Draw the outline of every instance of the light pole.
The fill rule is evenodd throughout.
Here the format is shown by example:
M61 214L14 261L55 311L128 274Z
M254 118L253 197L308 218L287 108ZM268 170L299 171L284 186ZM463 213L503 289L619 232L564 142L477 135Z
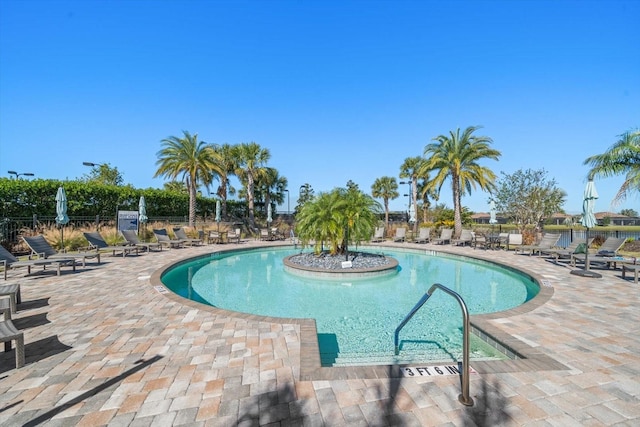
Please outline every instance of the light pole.
M417 204L415 199L415 195L413 185L413 181L412 180L408 181L400 181L400 184L409 184L409 194L404 196L409 196L408 221L412 226L414 235L417 231Z
M288 189L284 189L283 191L287 192L287 215L290 215L290 193Z
M34 176L34 174L32 173L27 172L25 173L19 173L15 171L11 171L11 170L7 172L11 175L15 175L15 179L19 179L20 176Z

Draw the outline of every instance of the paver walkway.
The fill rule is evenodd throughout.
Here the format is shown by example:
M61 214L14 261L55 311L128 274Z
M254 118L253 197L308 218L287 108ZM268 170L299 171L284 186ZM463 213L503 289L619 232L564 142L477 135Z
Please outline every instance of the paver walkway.
M139 426L188 425L199 426L306 425L310 426L395 425L419 426L504 425L553 426L640 425L640 287L621 277L621 271L603 271L603 279L584 278L569 274L570 269L540 259L502 251L486 251L444 246L447 251L489 258L534 272L553 288L553 295L543 305L526 312L482 320L491 328L541 356L536 366L511 362L485 367L471 377L471 393L476 405L467 408L459 403L460 379L456 376L393 377L398 368L384 368L389 374L374 379L358 370L326 368L306 375L308 325L303 322L277 322L255 316L238 315L182 301L151 286L150 276L164 265L183 258L234 245L212 245L125 257L103 256L103 265L88 264L75 273L23 275L23 271L15 269L7 283L20 282L23 302L13 321L25 333L26 366L16 371L13 352L0 353L0 426L100 426ZM444 249L434 245L415 245L424 249ZM264 242L244 242L240 246L255 246Z

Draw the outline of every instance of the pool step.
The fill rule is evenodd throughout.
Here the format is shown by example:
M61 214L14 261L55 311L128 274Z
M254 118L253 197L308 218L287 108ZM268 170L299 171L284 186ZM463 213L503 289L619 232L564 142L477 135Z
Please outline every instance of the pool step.
M421 351L409 351L403 350L397 357L392 353L381 352L379 353L337 353L320 353L322 366L332 366L334 367L349 366L383 365L402 364L448 364L457 362L449 353L441 350ZM481 355L472 355L470 355L470 360L500 360L505 357L493 357L485 354ZM462 359L460 355L459 360Z
M403 351L396 357L393 352L342 353L321 353L321 361L323 366L335 366L381 365L400 364L445 362L450 363L453 361L451 355L441 350L434 350L430 351Z

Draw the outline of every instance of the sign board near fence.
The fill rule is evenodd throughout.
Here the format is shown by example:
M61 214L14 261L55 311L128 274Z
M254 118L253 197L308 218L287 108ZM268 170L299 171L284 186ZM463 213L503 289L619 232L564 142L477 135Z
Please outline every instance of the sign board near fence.
M118 211L118 231L129 230L138 231L138 225L139 211Z

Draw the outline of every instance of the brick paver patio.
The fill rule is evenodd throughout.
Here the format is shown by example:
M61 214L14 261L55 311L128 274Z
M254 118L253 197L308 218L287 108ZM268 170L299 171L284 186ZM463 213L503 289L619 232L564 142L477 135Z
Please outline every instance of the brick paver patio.
M15 325L25 333L26 366L15 370L14 352L0 353L0 426L100 426L142 426L185 425L202 426L303 425L307 426L398 425L417 426L490 425L563 426L640 425L640 288L618 270L604 271L601 279L584 278L569 274L570 268L537 258L501 251L429 245L416 246L488 258L527 270L545 282L548 297L525 310L473 319L482 329L523 353L526 359L502 362L470 363L479 373L471 375L471 394L476 404L470 408L459 404L460 380L458 376L401 377L398 367L358 368L318 368L313 323L307 320L272 319L223 311L186 301L153 286L157 270L174 261L215 250L229 249L238 245L210 245L125 257L102 256L102 265L90 264L74 273L25 275L20 269L10 272L8 283L21 283L23 303L13 317ZM265 243L252 241L239 244L244 247Z

